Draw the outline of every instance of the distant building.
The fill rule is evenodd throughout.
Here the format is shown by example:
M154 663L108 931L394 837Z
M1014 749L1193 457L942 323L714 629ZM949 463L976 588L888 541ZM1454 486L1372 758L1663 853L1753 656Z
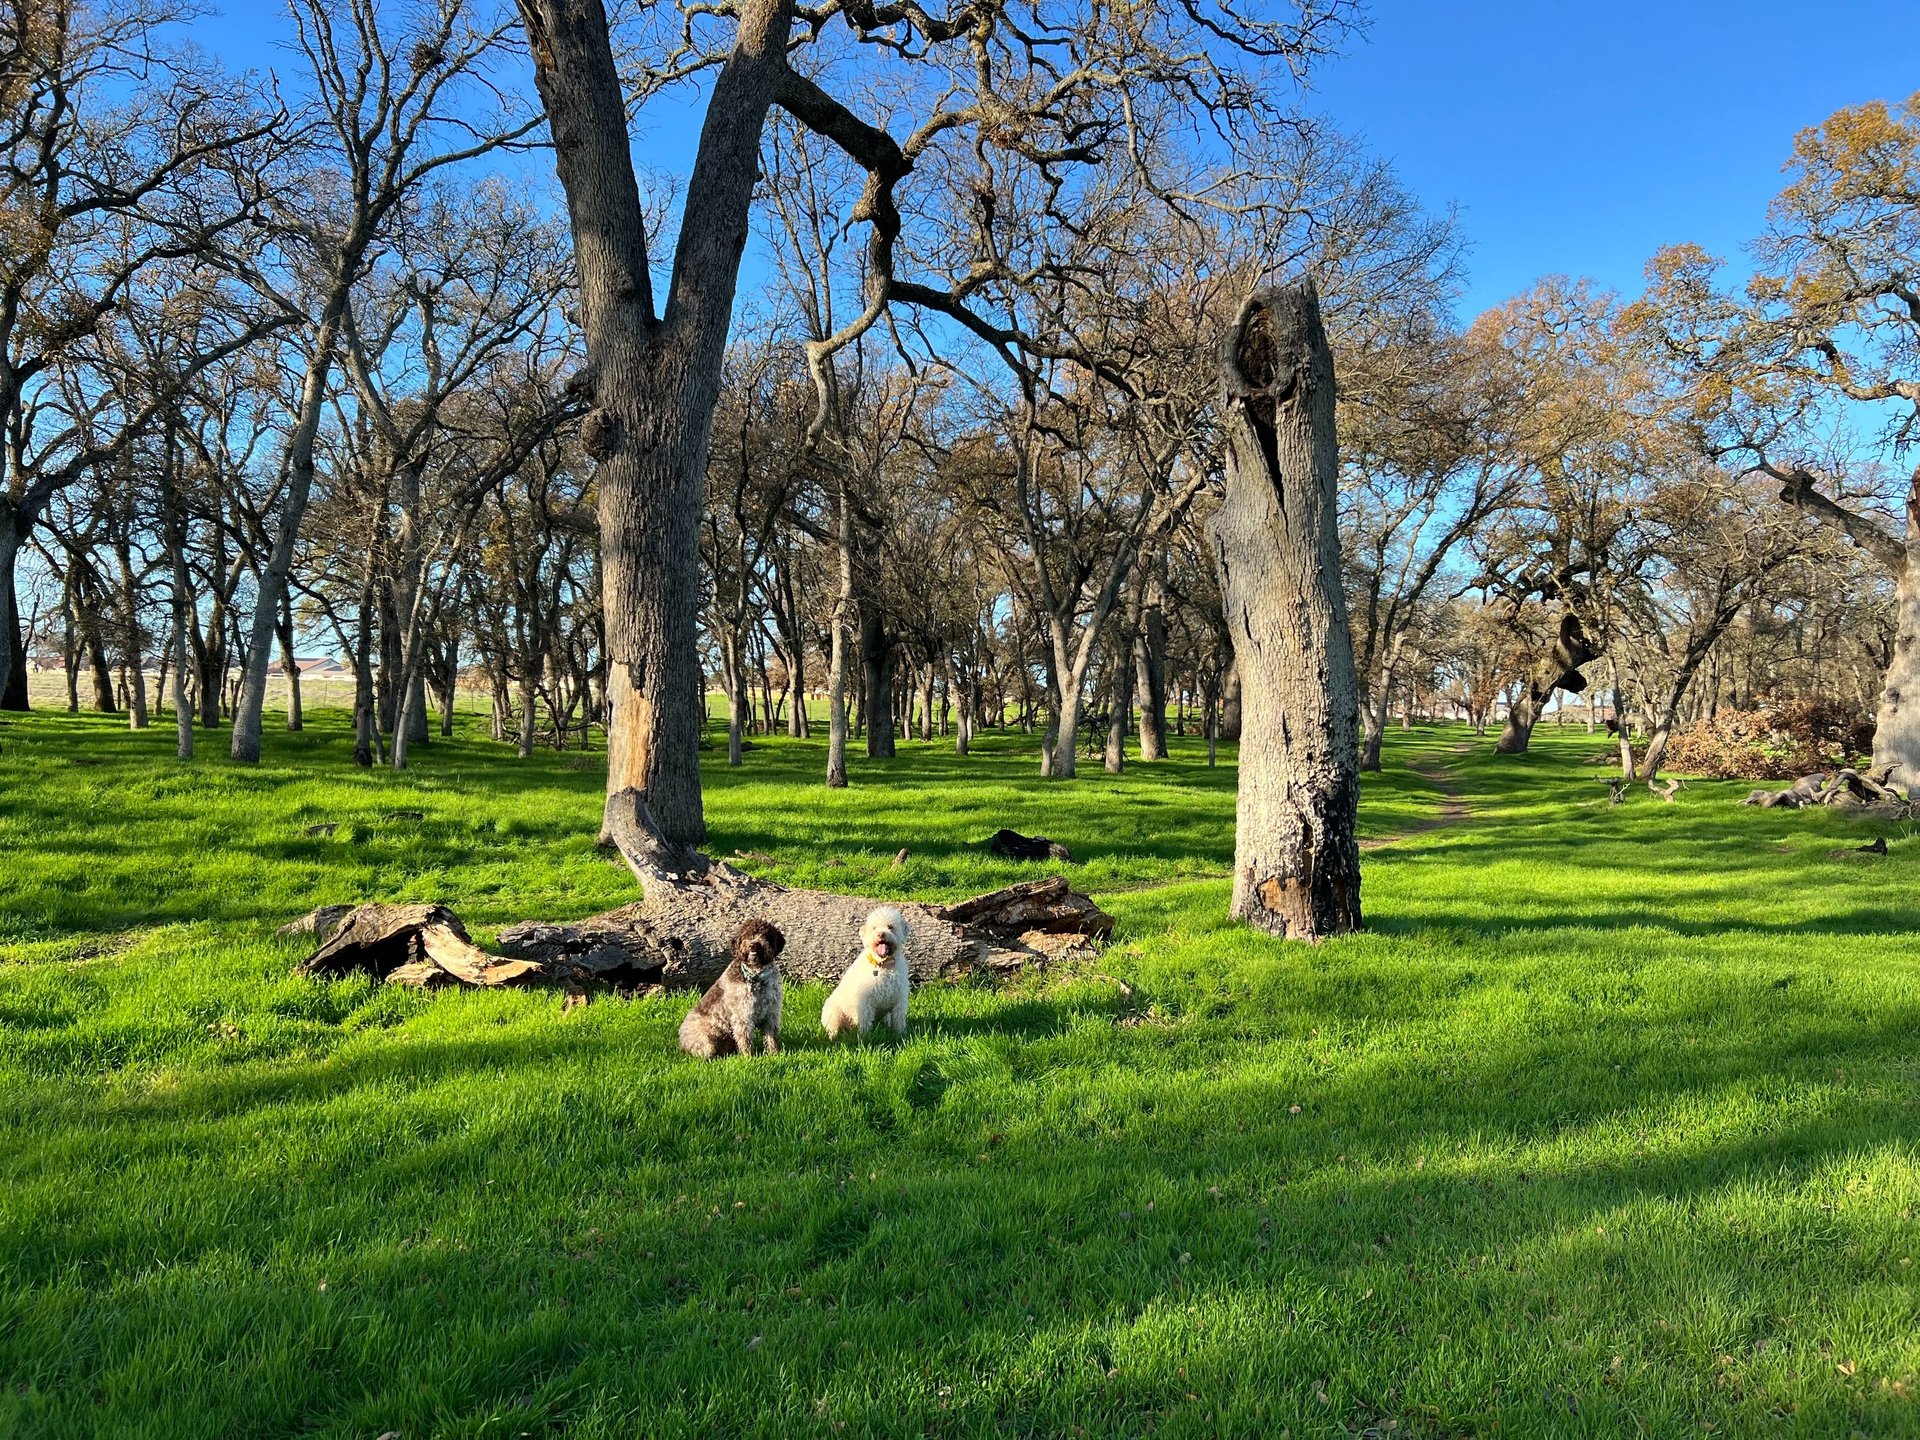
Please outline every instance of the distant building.
M349 668L338 660L331 657L310 658L296 657L295 663L301 675L324 677L350 674Z

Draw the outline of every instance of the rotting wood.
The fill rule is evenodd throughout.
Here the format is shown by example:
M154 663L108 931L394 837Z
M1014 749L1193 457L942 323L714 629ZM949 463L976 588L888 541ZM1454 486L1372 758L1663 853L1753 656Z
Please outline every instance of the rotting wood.
M788 937L780 968L793 981L837 979L859 953L859 924L877 903L894 903L909 922L908 967L915 981L1009 974L1091 952L1112 933L1113 918L1058 876L1030 881L946 906L899 902L782 887L661 839L642 798L629 790L611 811L615 843L642 885L642 901L572 923L523 922L500 931L500 957L474 947L457 916L442 906L363 906L351 913L300 969L309 974L363 971L397 984L527 985L697 988L709 984L729 962L733 935L745 919L767 919Z
M1061 863L1072 863L1072 857L1069 848L1044 836L1027 836L1003 827L984 843L989 852L1002 858L1025 860L1032 859L1048 859Z
M1868 772L1846 767L1830 775L1820 771L1800 778L1785 790L1753 789L1742 803L1763 808L1792 808L1829 807L1872 817L1910 819L1915 809L1910 793L1890 783L1892 767L1883 766Z

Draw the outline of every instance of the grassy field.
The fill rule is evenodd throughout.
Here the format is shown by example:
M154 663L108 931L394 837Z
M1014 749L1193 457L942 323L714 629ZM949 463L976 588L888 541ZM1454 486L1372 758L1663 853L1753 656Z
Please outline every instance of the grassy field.
M989 736L968 760L919 744L826 793L821 744L760 741L742 770L708 769L713 850L762 852L777 879L884 895L950 898L1041 871L981 856L975 843L1002 823L1067 842L1077 878L1120 918L1115 945L1096 966L1017 986L927 988L905 1043L829 1052L818 1037L819 986L790 992L785 1054L700 1066L673 1048L685 997L601 1003L564 1015L554 994L423 994L291 977L301 948L272 929L315 904L366 899L442 899L475 925L578 916L634 898L630 878L589 845L601 784L593 755L515 760L470 723L401 776L354 771L344 716L324 712L254 769L171 759L171 734L62 714L0 720L0 1436L993 1436L1920 1435L1920 938L1913 933L1920 847L1898 826L1884 860L1850 852L1876 831L1830 815L1739 809L1735 784L1606 806L1601 737L1543 727L1533 756L1504 761L1460 730L1394 731L1362 806L1369 933L1313 950L1225 926L1233 777L1186 744L1168 764L1043 784L1026 740ZM1469 818L1434 830L1443 795L1410 766L1448 765Z

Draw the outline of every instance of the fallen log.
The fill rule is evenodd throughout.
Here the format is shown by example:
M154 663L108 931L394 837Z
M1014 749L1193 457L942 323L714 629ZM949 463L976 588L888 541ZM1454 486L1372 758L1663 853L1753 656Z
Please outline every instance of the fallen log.
M859 924L878 902L871 898L785 888L661 839L642 798L626 791L609 810L609 835L642 886L642 900L581 921L515 923L499 932L505 959L477 950L454 914L440 906L365 906L351 913L300 969L307 974L362 970L395 983L494 985L534 984L705 987L726 967L735 933L745 919L767 919L787 936L780 967L788 981L836 980L859 954ZM908 921L907 964L915 981L1008 974L1092 950L1111 934L1114 919L1056 875L1023 883L946 906L892 901Z
M437 905L364 905L351 911L312 955L298 967L299 973L338 975L360 971L389 982L427 986L456 983L485 987L525 983L544 976L542 967L526 961L493 957L473 945L460 919L451 911Z
M1866 773L1849 767L1828 775L1821 771L1800 778L1786 790L1753 789L1742 803L1763 808L1792 808L1829 807L1872 817L1909 818L1914 808L1909 794L1889 784L1891 767Z
M1067 847L1044 836L1027 836L1003 827L985 842L987 850L1000 858L1019 859L1048 859L1063 863L1071 863L1072 857Z

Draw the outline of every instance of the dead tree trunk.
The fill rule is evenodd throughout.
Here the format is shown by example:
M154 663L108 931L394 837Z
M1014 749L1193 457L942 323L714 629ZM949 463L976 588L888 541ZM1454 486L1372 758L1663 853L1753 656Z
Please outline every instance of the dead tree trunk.
M500 948L515 959L537 961L561 978L598 977L690 988L709 984L729 962L732 937L745 919L764 919L787 936L780 967L789 980L836 980L857 955L859 925L876 902L869 898L786 889L662 839L641 795L630 791L611 798L611 836L643 887L643 901L585 920L566 924L522 923L501 930ZM1010 971L1047 962L1109 935L1113 920L1056 876L947 906L899 904L909 923L908 965L916 981Z
M1252 296L1226 338L1221 361L1226 399L1226 496L1209 526L1227 620L1242 681L1242 721L1232 915L1280 936L1317 940L1358 929L1361 923L1359 853L1354 833L1358 801L1357 693L1350 634L1341 584L1336 498L1335 375L1313 283L1307 281Z
M1876 770L1889 770L1896 783L1920 789L1920 529L1920 505L1910 501L1908 530L1897 580L1895 636L1880 694L1872 746L1872 762ZM1920 479L1914 489L1920 493Z

